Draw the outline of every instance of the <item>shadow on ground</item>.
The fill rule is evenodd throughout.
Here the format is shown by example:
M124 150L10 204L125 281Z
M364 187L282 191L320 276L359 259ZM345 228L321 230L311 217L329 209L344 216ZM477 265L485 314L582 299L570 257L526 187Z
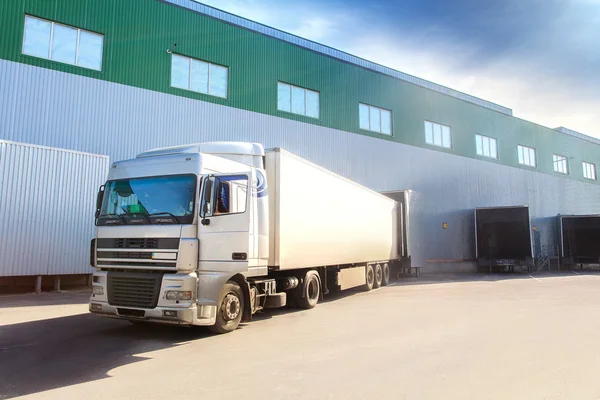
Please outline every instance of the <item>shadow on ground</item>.
M101 379L108 378L107 372L118 367L145 360L147 358L134 355L182 345L190 341L201 340L214 336L208 329L200 327L181 327L146 324L133 325L125 321L106 319L87 313L78 315L0 326L0 399L7 399ZM33 296L14 299L9 306L31 306L36 299L41 300L38 305L61 304L77 304L87 301L86 293L78 294L54 294L46 298ZM298 309L283 308L267 310L254 316L255 321L267 320L280 315L303 311ZM336 301L360 292L360 290L343 291L326 296L325 302ZM248 324L241 324L241 330L245 328Z
M106 378L107 372L117 367L146 360L136 354L172 347L191 340L198 340L210 336L209 331L201 328L187 328L151 325L132 325L125 321L109 320L89 314L71 316L17 324L0 327L0 399L6 399L85 382Z
M187 342L205 339L214 336L205 328L189 328L153 325L132 325L125 321L105 319L87 313L77 315L30 322L0 326L0 399L6 399L96 380L107 378L108 371L118 367L142 361L147 358L135 355L181 345ZM383 288L378 290L397 290L406 285L425 285L461 282L501 281L519 279L533 279L529 274L519 273L499 274L423 274L420 279L403 277L393 282L393 287ZM41 304L70 304L87 301L87 293L50 296L42 300ZM257 321L262 321L285 314L304 311L286 308L264 311L253 318ZM359 288L342 292L334 292L324 298L324 302L336 302L365 291ZM534 274L535 279L581 275L600 275L596 272L568 272ZM10 303L4 301L2 306L31 306L35 296L30 300L21 298Z

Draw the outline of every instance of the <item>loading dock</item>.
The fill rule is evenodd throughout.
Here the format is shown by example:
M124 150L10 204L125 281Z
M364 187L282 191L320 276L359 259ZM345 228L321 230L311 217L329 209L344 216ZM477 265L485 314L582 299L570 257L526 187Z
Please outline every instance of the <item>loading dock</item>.
M596 264L600 263L600 215L558 215L560 236L560 251L561 263L567 266L571 266L577 264Z
M533 265L533 256L530 215L528 206L510 206L506 207L475 208L475 222L476 256L478 263L478 270L491 272L499 267L513 271L515 266L526 266L530 272Z

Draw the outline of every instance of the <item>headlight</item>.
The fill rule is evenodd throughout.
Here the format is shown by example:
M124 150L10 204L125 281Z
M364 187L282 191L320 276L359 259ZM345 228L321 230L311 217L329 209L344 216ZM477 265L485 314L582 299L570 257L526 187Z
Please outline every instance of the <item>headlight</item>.
M167 291L165 296L167 300L191 300L192 296L192 292L190 291Z
M94 285L92 291L93 294L96 295L104 295L103 286Z

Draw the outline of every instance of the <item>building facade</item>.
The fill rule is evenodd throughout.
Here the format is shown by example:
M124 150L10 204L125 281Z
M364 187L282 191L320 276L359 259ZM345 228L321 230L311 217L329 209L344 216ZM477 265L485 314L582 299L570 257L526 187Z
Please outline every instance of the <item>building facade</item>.
M600 160L600 141L564 128L551 129L514 117L511 109L444 87L189 0L5 0L0 19L0 139L110 156L111 160L130 158L149 148L216 140L255 141L269 147L281 147L378 191L410 189L419 195L419 222L427 240L424 244L429 270L473 268L475 255L473 208L529 204L537 248L557 242L555 222L557 214L600 214L600 187L597 180L597 164Z

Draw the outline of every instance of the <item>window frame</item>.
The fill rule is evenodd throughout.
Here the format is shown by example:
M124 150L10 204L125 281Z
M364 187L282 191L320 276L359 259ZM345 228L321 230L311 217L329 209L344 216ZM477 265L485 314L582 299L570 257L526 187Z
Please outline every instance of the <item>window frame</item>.
M557 173L565 175L569 175L570 171L568 159L568 157L566 156L555 153L553 153L553 171ZM556 165L557 167L558 163L562 163L564 162L565 171L564 172L557 170Z
M454 150L454 143L452 133L452 128L450 125L446 125L429 120L425 119L423 127L424 125L425 144L431 146L438 148L442 148L450 150ZM435 144L435 140L434 127L436 125L440 126L440 132L442 144L440 145ZM443 128L448 128L449 132L450 146L444 146L444 139ZM428 123L432 124L432 143L427 142L427 131L426 124Z
M591 163L586 161L582 161L582 167L584 180L585 179L596 181L597 179L597 167L595 163ZM587 176L586 175L587 168L585 167L590 167L590 169L589 169L592 173L593 177Z
M204 177L201 184L198 216L203 219L210 218L223 217L235 215L242 215L249 212L250 205L249 202L252 196L251 193L251 180L249 175L244 173L238 174L212 174ZM214 186L216 182L221 180L221 178L244 178L246 181L246 191L245 208L243 212L231 212L215 214L215 211L218 206L218 186ZM204 210L206 185L207 181L212 179L211 189L210 213L205 213Z
M518 164L524 166L532 168L537 168L537 152L536 148L524 145L518 144L517 147L517 158ZM519 159L519 152L520 148L526 149L529 150L533 150L533 164L521 163ZM529 157L532 154L528 154ZM524 161L524 156L523 159Z
M485 157L486 159L490 159L499 160L498 147L498 141L497 139L493 137L475 133L475 139L476 155L480 157ZM488 150L490 154L490 155L487 155L483 154L484 152L484 139L488 139ZM478 138L481 138L482 142L482 155L478 153L478 148L477 146ZM495 144L495 156L491 155L491 141L493 140Z
M367 103L359 102L358 108L359 110L358 117L358 121L359 129L364 131L376 133L381 135L393 137L393 114L392 110L381 107L374 106ZM378 131L371 128L371 119L370 117L371 113L371 109L376 109L379 113L379 124L380 130ZM361 125L361 105L368 108L368 116L369 128L363 128ZM390 117L389 122L390 129L389 133L383 131L383 124L382 111L388 112Z
M296 85L283 81L277 79L277 86L276 107L277 111L289 114L302 116L313 119L320 120L321 118L321 107L320 103L321 97L321 92L319 91ZM304 114L293 112L293 88L295 88L303 90L304 96ZM289 86L290 99L289 100L289 111L279 108L279 84ZM308 115L306 112L308 108L307 105L307 98L308 100L307 92L316 93L318 98L317 107L318 105L318 115L316 116Z
M170 88L191 92L227 100L229 99L229 86L230 69L228 66L193 57L179 53L170 52L171 56L169 83ZM173 85L173 56L181 57L187 59L189 64L188 73L188 88ZM211 65L223 68L227 70L226 81L225 96L221 96L216 94L210 93L210 78L211 74L210 69ZM197 61L208 65L207 82L207 93L192 89L192 84L193 76L192 72L193 68L193 61Z
M87 70L102 72L104 67L104 53L105 35L99 32L81 28L71 25L25 13L23 20L23 29L21 41L21 55L54 62L86 69ZM28 17L47 22L51 24L49 42L49 52L48 57L44 57L37 55L25 52L26 21ZM56 25L77 30L77 35L75 59L75 63L71 63L67 61L57 60L52 58L52 52L54 44L54 26ZM98 36L102 37L102 42L100 56L100 68L98 69L78 64L79 63L81 31Z

